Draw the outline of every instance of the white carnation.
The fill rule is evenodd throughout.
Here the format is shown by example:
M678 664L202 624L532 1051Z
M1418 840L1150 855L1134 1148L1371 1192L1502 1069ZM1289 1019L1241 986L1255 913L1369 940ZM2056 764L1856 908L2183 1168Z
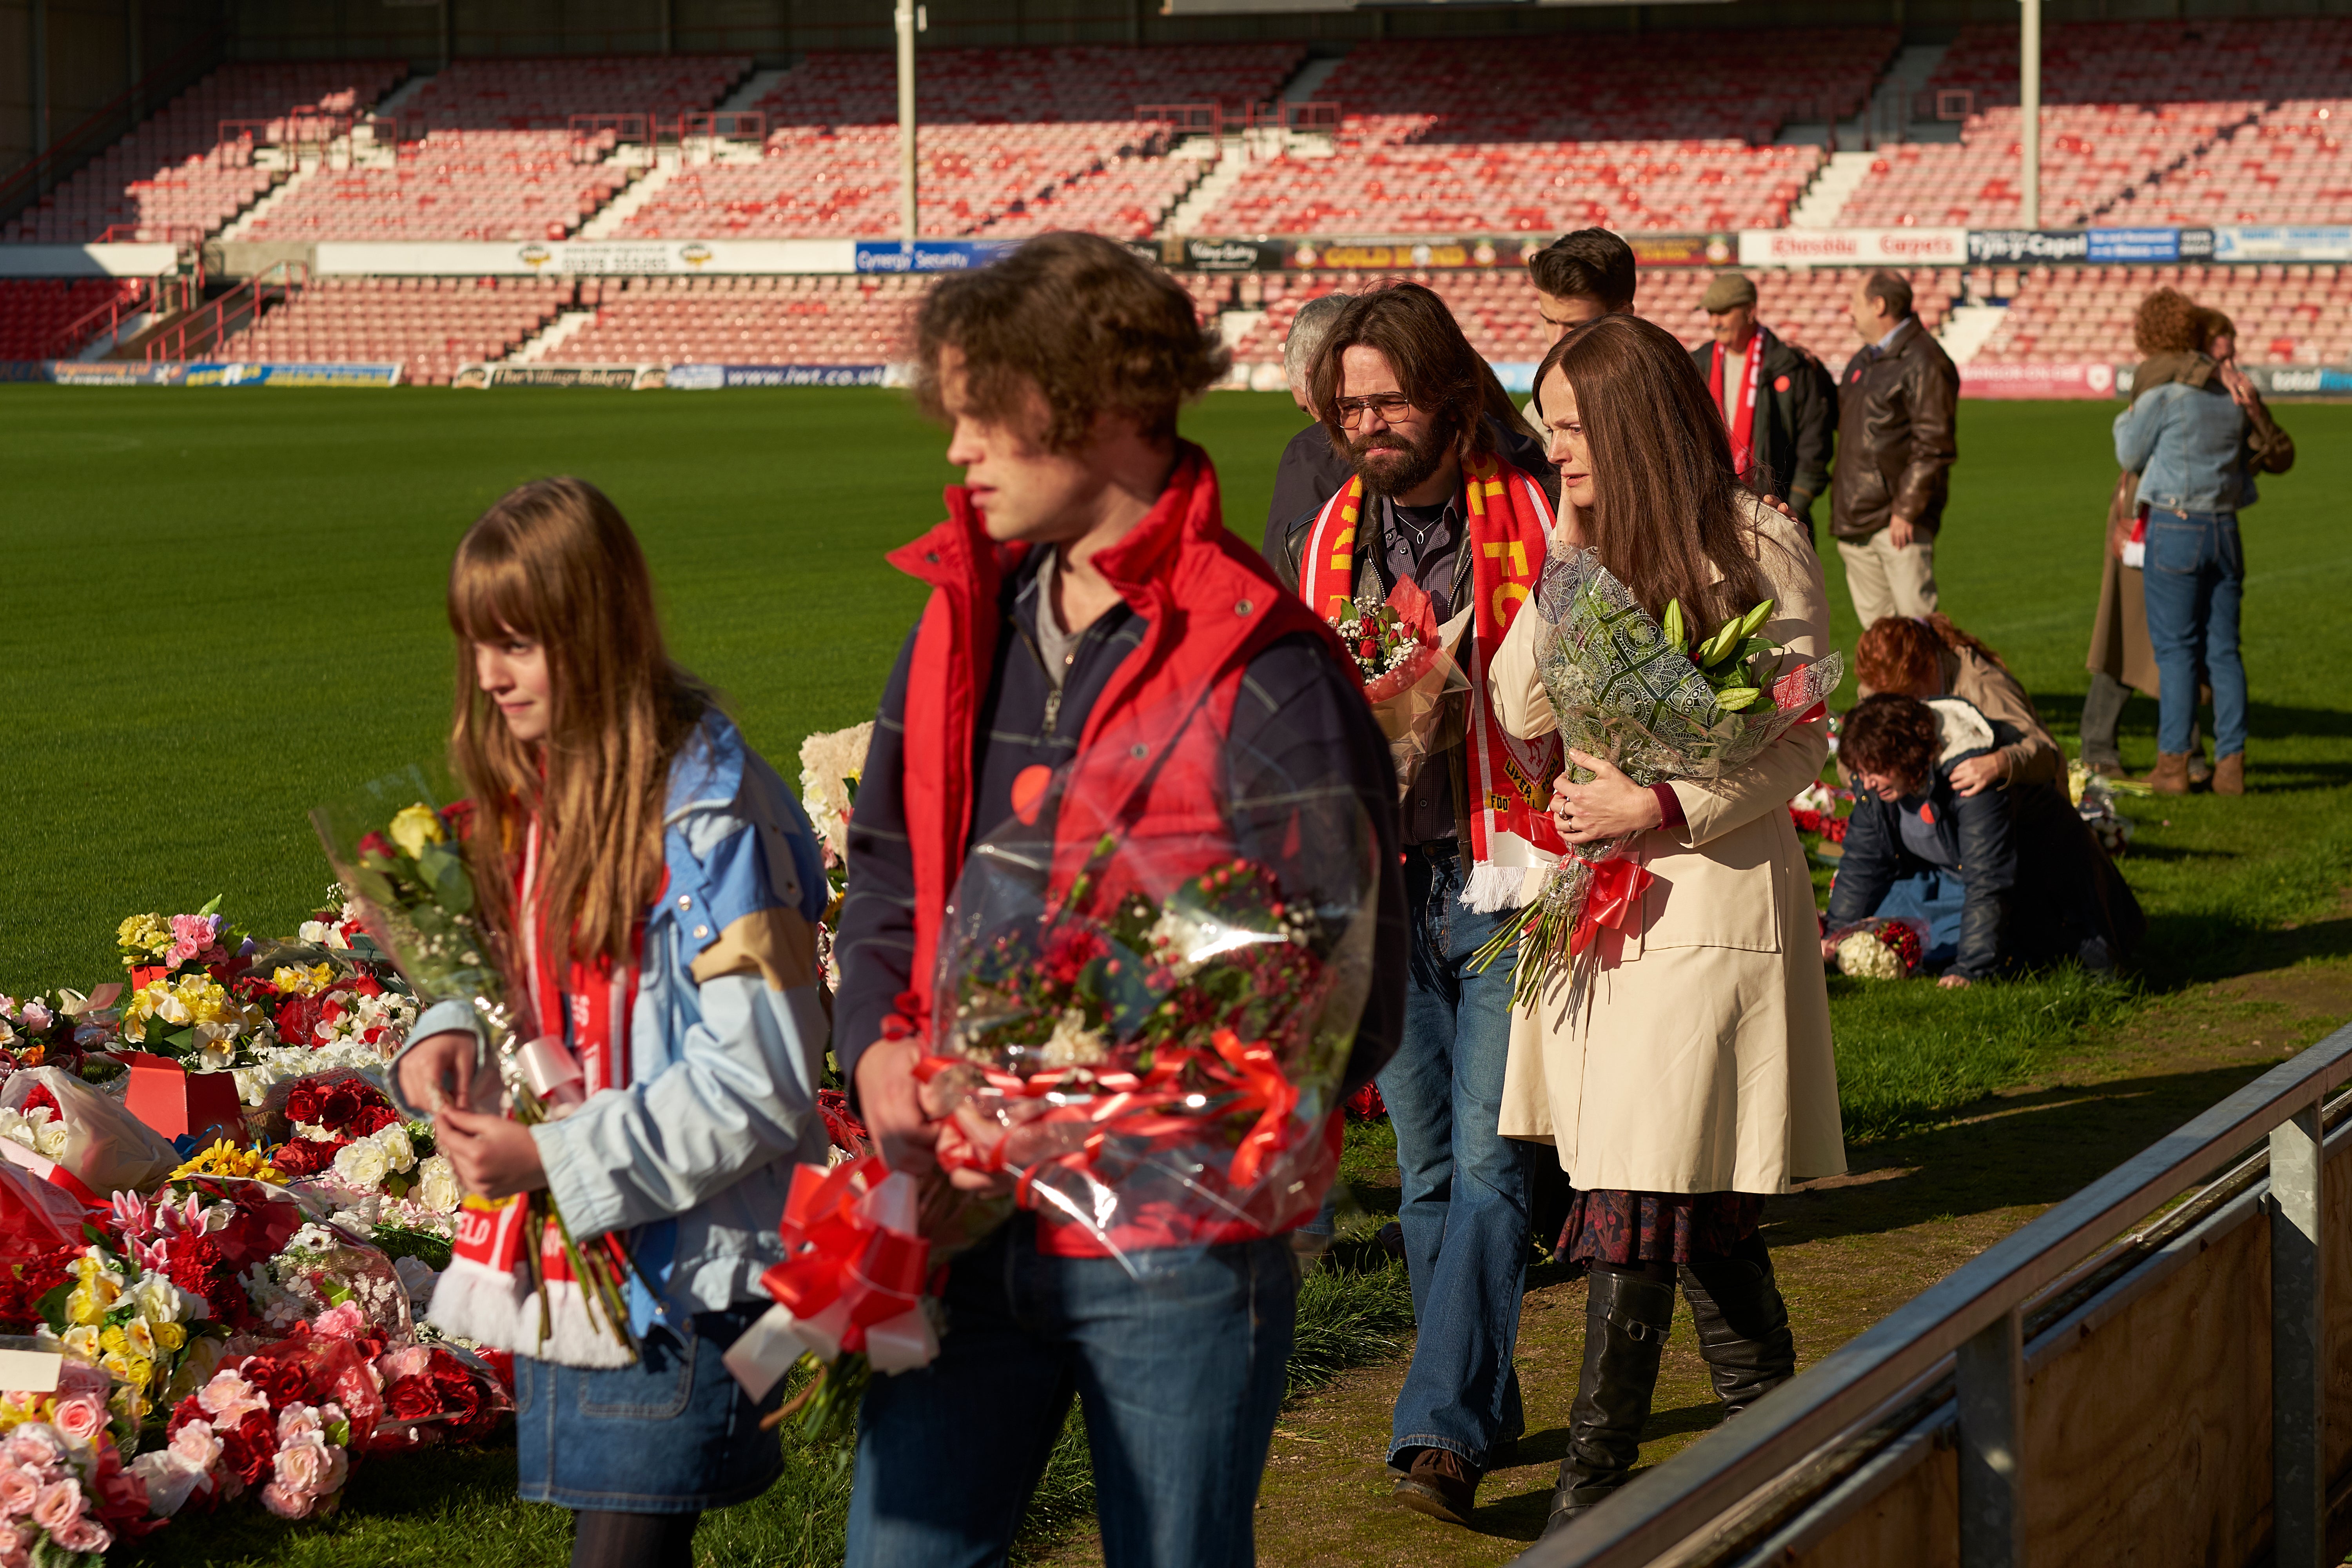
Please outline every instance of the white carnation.
M1108 1058L1108 1042L1099 1032L1086 1029L1084 1011L1074 1006L1064 1011L1057 1019L1055 1030L1043 1047L1042 1056L1046 1068L1055 1070L1098 1064Z
M1835 951L1841 973L1855 977L1885 980L1904 978L1903 960L1895 952L1871 931L1857 931L1842 941Z
M390 1158L383 1147L373 1139L362 1139L347 1145L337 1152L333 1164L336 1174L347 1184L358 1187L373 1187L382 1183L391 1170Z
M373 1140L382 1147L386 1156L391 1172L406 1173L417 1163L413 1143L405 1126L394 1123L376 1132Z
M456 1212L462 1200L462 1192L451 1163L446 1156L436 1154L418 1162L419 1183L413 1192L413 1200L433 1212L444 1214Z

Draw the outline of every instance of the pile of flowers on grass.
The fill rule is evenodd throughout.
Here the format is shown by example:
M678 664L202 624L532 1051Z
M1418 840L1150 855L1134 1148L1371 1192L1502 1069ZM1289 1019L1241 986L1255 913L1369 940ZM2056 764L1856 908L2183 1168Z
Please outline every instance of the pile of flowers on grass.
M300 1520L333 1511L355 1465L377 1455L485 1438L509 1408L510 1365L500 1354L442 1337L420 1315L449 1256L462 1193L426 1122L404 1119L384 1090L384 1070L417 1012L402 982L360 932L340 892L291 942L259 941L230 929L217 911L131 917L117 931L126 980L22 998L0 994L0 1332L34 1353L15 1363L28 1387L0 1390L0 1566L84 1561L186 1515L247 1506ZM235 1117L182 1133L156 1108L154 1083L185 1084L191 1119L204 1085L226 1079Z

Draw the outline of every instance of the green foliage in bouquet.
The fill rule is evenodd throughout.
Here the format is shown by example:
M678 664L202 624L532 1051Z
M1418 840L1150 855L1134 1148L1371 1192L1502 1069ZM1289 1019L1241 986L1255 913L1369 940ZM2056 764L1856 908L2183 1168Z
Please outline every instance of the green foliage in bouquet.
M1673 649L1689 658L1714 693L1717 708L1724 713L1770 711L1774 706L1771 695L1772 674L1780 651L1759 634L1769 619L1777 601L1768 598L1741 616L1727 619L1712 636L1693 647L1679 599L1670 601L1661 625Z

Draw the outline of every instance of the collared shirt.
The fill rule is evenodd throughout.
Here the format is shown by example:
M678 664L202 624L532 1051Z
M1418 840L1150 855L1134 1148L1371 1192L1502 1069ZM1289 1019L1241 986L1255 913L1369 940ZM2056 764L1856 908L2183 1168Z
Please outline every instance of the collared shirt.
M1410 579L1431 596L1434 615L1440 626L1452 617L1458 595L1468 587L1469 568L1462 554L1465 531L1456 497L1436 507L1407 508L1387 500L1382 506L1381 548L1378 555L1379 593L1384 598L1399 580ZM1426 759L1401 806L1402 841L1408 845L1454 841L1459 834L1452 786L1451 752ZM1360 583L1360 595L1371 585Z
M1915 324L1916 318L1913 316L1906 316L1873 345L1872 353L1874 359L1882 357L1891 351L1896 340L1906 328Z

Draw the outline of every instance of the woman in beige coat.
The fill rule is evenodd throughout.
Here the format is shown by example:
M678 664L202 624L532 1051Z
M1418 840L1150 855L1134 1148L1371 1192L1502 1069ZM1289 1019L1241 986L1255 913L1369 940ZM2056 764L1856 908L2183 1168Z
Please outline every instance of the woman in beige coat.
M1578 1192L1561 1249L1591 1268L1584 1364L1548 1532L1599 1502L1625 1479L1636 1458L1681 1273L1719 1396L1737 1411L1794 1373L1793 1340L1759 1227L1763 1196L1845 1168L1827 1003L1811 878L1786 803L1816 776L1827 755L1826 724L1799 723L1748 764L1716 781L1639 786L1604 760L1572 752L1590 783L1559 782L1552 804L1571 845L1637 834L1630 854L1653 875L1632 931L1603 930L1592 983L1572 1009L1556 984L1513 1037L1500 1130L1549 1143ZM1767 596L1777 602L1764 636L1785 649L1783 673L1821 656L1828 625L1822 572L1801 528L1739 490L1724 426L1686 353L1664 331L1633 317L1608 317L1557 343L1538 374L1537 395L1562 476L1561 542L1589 546L1654 616L1678 598L1698 638ZM1545 618L1521 615L1490 668L1491 693L1505 725L1529 739L1557 728L1536 664Z

